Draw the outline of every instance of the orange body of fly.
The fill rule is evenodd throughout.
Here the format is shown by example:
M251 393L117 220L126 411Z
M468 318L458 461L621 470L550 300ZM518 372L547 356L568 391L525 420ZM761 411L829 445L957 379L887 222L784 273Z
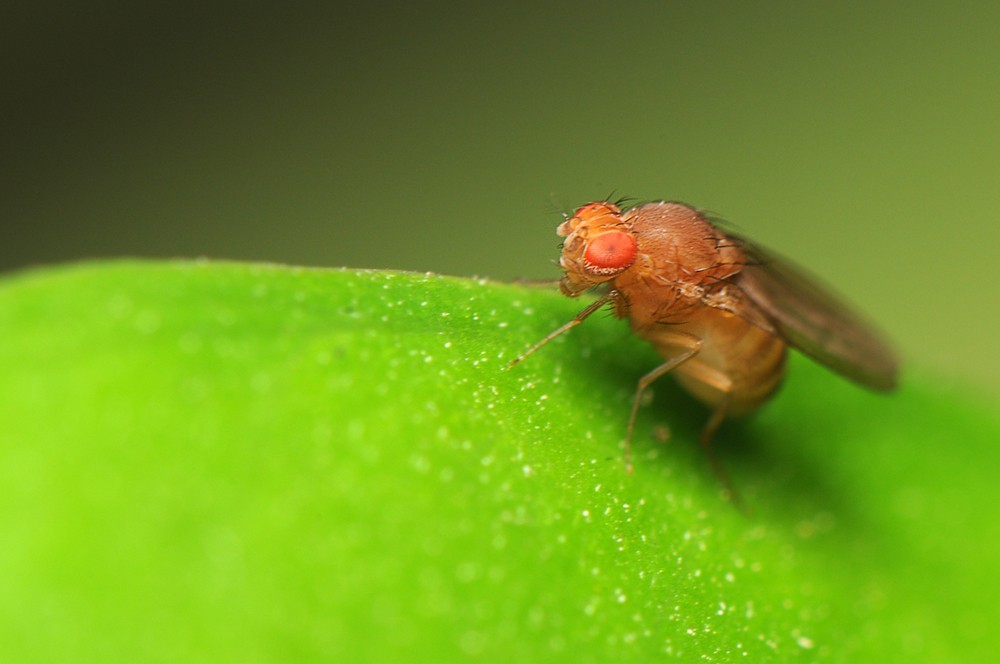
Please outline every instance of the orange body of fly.
M515 361L519 362L551 339L578 324L605 304L611 304L616 317L627 318L634 333L652 344L665 361L638 381L626 438L626 464L631 469L629 454L632 432L641 395L650 383L671 372L685 389L713 410L700 439L706 447L723 418L753 411L772 395L783 379L788 345L792 346L862 385L878 390L890 390L896 383L897 364L889 347L871 327L791 263L741 237L725 232L694 207L676 202L649 203L624 210L609 202L594 202L580 208L559 226L557 233L565 238L559 265L564 272L559 285L564 294L573 298L596 286L606 286L606 293Z

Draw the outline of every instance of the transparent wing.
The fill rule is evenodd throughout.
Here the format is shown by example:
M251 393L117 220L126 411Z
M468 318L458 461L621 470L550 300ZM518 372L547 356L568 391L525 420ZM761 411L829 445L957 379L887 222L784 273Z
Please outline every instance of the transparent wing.
M729 235L742 248L749 262L732 280L743 294L733 311L755 325L766 328L760 321L762 315L774 330L800 351L848 378L875 390L891 390L896 386L898 367L894 352L875 328L801 269L787 260L741 237Z

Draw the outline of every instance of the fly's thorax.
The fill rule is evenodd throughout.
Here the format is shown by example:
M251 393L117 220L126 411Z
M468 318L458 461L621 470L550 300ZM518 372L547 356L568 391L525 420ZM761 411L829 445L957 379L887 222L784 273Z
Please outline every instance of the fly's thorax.
M740 246L711 224L704 215L689 206L677 203L651 203L626 211L622 219L637 242L636 258L628 269L615 276L611 284L627 303L628 315L635 330L640 334L645 327L681 323L691 318L698 309L712 305L713 299L725 293L730 279L738 273L745 260Z
M623 219L631 228L638 242L639 254L653 258L649 267L650 276L660 281L681 287L685 285L709 289L717 282L734 276L746 261L739 244L713 225L704 214L689 206L681 203L661 202L639 206L626 212Z
M701 297L738 272L745 260L739 245L714 226L704 215L692 207L678 203L649 203L623 212L610 203L598 202L582 206L558 228L558 234L565 238L560 259L564 274L560 282L562 293L573 297L592 287L609 282L612 287L621 292L626 300L651 316L658 310L698 302Z

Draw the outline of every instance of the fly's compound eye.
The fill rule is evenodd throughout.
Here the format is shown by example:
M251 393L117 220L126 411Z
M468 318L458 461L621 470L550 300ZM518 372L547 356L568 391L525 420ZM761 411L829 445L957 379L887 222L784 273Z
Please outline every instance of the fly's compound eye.
M589 273L602 276L613 276L623 271L632 265L637 253L637 245L632 235L624 231L612 231L600 235L592 239L587 246L584 256L584 266Z

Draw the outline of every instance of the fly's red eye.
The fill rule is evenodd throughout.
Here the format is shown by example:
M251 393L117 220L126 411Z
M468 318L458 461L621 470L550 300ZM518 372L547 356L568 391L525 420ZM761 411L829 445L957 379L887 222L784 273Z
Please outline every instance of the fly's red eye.
M623 231L613 231L596 236L588 245L584 256L585 264L588 270L596 274L614 274L622 271L629 267L634 261L637 253L637 245L631 234Z

